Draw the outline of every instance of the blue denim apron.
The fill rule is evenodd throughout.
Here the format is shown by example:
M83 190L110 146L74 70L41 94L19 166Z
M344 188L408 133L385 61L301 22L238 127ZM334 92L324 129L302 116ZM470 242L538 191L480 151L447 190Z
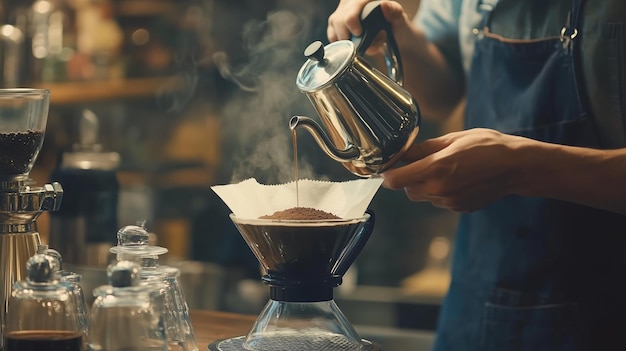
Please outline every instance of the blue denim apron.
M626 216L557 200L516 196L508 196L479 211L461 215L453 259L451 286L441 309L435 351L463 350L497 351L626 350L626 315ZM485 16L484 31L477 41L467 86L466 128L482 127L553 143L602 148L593 117L586 105L575 59L581 35L581 0L574 0L569 16L555 26L564 27L562 36L529 40L510 40L488 34L491 12Z

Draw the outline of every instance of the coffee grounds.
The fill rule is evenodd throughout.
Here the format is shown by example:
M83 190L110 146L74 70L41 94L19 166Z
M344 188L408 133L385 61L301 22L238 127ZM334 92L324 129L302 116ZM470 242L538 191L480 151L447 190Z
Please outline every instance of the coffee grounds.
M285 210L274 212L273 214L261 216L260 219L268 219L291 220L314 220L335 219L339 219L341 218L331 213L316 209L312 208L304 207L294 207Z
M27 173L31 162L38 151L43 138L43 132L33 130L24 132L0 132L0 175L17 175Z

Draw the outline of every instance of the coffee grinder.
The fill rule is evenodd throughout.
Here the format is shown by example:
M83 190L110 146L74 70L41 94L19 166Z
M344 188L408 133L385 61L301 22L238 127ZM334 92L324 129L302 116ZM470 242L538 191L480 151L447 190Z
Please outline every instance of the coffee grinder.
M55 211L59 209L63 192L60 183L47 184L38 188L29 175L43 143L48 114L50 91L42 89L18 88L20 89L0 89L0 285L0 300L2 304L0 311L1 328L0 343L3 338L9 299L14 282L26 279L26 263L36 253L41 241L36 225L36 220L43 211Z
M247 335L217 341L209 345L209 350L216 351L246 350L251 351L289 350L361 351L380 350L379 345L365 339L361 339L333 300L333 289L341 284L343 276L354 261L369 238L374 224L374 213L366 213L361 217L350 219L304 220L242 219L231 213L230 217L262 266L264 274L261 280L270 287L270 299Z

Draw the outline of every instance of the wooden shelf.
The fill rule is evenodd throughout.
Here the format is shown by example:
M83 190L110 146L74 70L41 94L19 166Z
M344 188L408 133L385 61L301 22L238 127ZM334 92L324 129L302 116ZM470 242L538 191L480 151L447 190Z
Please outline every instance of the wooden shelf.
M86 102L97 102L120 99L128 99L150 97L164 91L170 91L175 90L181 87L182 83L181 79L175 76L169 76L167 77L157 77L126 79L120 79L97 81L83 81L51 83L42 83L37 85L38 88L45 88L50 90L51 94L51 104L72 104Z
M177 16L179 13L179 6L175 1L163 0L123 0L115 3L116 7L115 11L117 16L128 16L141 17L165 15L170 16Z

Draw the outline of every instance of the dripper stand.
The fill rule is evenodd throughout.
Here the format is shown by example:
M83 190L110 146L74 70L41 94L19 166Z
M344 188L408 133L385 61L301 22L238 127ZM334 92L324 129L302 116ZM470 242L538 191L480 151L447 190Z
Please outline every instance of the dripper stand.
M333 289L342 283L342 277L355 260L369 238L373 229L374 217L372 213L367 213L362 217L353 219L303 220L241 219L231 213L230 217L264 269L262 281L270 287L270 299L258 317L247 335L216 341L207 346L210 351L280 351L284 350L311 351L377 351L381 349L378 344L361 338L340 310L333 299Z
M2 325L0 332L0 348L1 350L9 298L13 284L17 281L25 279L25 269L27 261L37 253L38 247L41 243L39 234L36 229L36 220L42 212L59 210L63 192L60 183L45 184L42 188L34 186L34 182L29 176L43 143L49 107L49 90L37 89L19 88L21 89L0 89L0 258L0 304L0 318Z

